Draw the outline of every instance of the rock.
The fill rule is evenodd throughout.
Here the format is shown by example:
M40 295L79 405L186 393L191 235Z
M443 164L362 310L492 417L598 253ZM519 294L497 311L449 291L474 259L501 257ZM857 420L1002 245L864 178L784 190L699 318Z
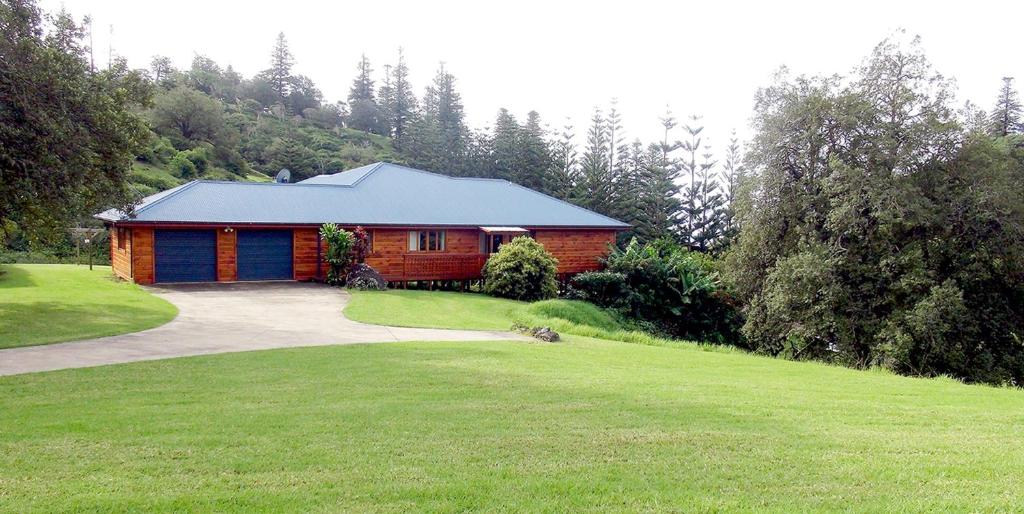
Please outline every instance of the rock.
M560 340L560 337L558 333L553 331L548 327L542 327L544 328L535 329L533 332L533 336L538 339L548 342L556 342Z

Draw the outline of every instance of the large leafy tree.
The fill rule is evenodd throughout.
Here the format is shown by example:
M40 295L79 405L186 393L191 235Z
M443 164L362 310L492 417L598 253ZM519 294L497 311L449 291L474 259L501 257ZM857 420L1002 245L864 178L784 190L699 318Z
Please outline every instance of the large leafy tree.
M790 78L784 74L771 86L758 92L754 121L756 134L749 151L750 185L743 187L737 214L741 231L728 262L730 282L747 304L744 332L752 347L767 353L826 359L857 366L883 365L902 372L927 375L948 374L976 381L1020 383L1024 380L1024 351L1020 344L1024 306L1024 204L1018 184L1024 177L1024 161L1019 150L979 134L966 138L950 108L951 83L933 70L916 40L906 43L887 39L851 77Z
M151 102L152 88L142 72L129 70L123 61L114 61L106 71L92 72L83 43L84 30L66 13L62 12L49 19L50 30L44 30L43 14L31 0L0 0L0 92L0 234L6 235L13 229L21 229L35 241L47 234L54 234L78 217L108 206L129 207L134 199L126 180L133 159L146 142L149 132L143 120L135 114L136 109Z

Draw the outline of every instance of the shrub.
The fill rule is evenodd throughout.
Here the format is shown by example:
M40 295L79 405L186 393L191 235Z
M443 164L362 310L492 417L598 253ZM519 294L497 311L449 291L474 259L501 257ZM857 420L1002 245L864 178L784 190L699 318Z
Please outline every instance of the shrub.
M177 153L171 160L169 164L172 173L181 178L188 179L195 178L198 174L195 164L188 158L188 151L183 151Z
M626 277L622 273L607 271L595 271L581 273L573 277L570 282L567 296L572 299L583 300L607 308L621 308L628 305L630 291L626 284Z
M383 276L372 267L364 263L358 263L353 265L346 277L346 286L353 289L374 290L382 290L386 289L387 283Z
M364 263L367 256L370 252L370 242L368 233L363 227L357 226L353 232L353 245L350 251L351 253L351 259L353 263L358 264Z
M596 297L596 303L606 302L634 320L641 320L655 324L662 332L686 339L714 342L739 342L739 317L731 296L723 287L710 257L697 252L692 252L670 240L660 240L641 245L634 239L623 250L615 249L607 259L607 275L584 277L578 287L587 287L585 294ZM622 300L615 302L612 291L617 285L613 274L623 275L625 291L621 295Z
M520 300L529 301L551 298L557 295L558 285L556 280L557 260L538 243L529 237L518 237L503 246L487 260L483 270L485 281L484 291L492 295Z
M353 237L351 233L334 224L329 223L321 225L320 232L321 236L328 245L325 260L329 266L327 278L327 283L334 285L343 285L350 259L349 254L353 244Z

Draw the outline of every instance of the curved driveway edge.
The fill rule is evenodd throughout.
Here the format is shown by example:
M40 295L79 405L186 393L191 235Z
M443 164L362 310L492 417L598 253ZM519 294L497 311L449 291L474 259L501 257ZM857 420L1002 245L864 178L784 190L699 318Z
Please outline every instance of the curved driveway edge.
M175 319L160 327L129 334L71 342L0 350L0 376L188 356L280 348L379 342L418 341L530 340L526 337L507 332L411 328L370 325L349 320L341 314L350 298L349 294L339 289L311 283L273 282L269 283L198 284L150 287L149 291L177 305L180 313Z

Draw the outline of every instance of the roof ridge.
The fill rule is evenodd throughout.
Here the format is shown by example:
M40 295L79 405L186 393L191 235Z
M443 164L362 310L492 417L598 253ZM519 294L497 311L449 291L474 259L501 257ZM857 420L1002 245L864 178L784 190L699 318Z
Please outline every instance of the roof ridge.
M435 176L446 179L457 180L491 181L506 182L511 183L510 181L501 178L485 177L467 177L447 175L443 173L429 171L427 170L423 170L400 164L381 161L381 163L419 173Z
M510 181L506 181L511 185L535 194L540 195L574 208L580 210L599 216L611 221L628 225L629 224L611 217L564 200L547 194L521 185Z
M313 183L301 183L303 182L291 183L263 182L240 181L230 180L195 180L195 182L206 184L225 184L264 186L277 186L292 187L296 186L309 187L333 187L352 188L352 184Z
M138 211L133 209L132 217L134 217L141 212L151 209L155 205L159 204L169 198L176 196L182 192L189 189L200 182L200 180L194 180L179 186L174 190L141 207Z
M373 174L386 163L383 161L378 161L377 163L373 164L371 168L365 173L356 180L349 185L349 187L354 187L359 184L369 176ZM348 171L352 171L359 168L355 168L352 170L346 170Z

